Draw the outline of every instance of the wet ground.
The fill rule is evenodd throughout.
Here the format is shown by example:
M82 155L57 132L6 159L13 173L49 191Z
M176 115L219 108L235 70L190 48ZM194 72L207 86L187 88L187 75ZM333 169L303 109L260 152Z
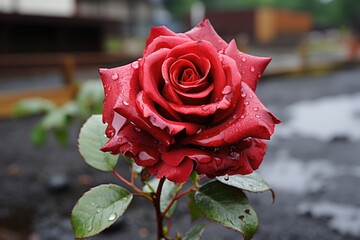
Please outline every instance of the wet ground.
M252 204L260 217L260 228L255 239L300 240L312 239L351 240L360 239L360 83L360 68L326 74L296 77L283 77L275 79L264 79L258 90L258 94L263 101L283 122L278 128L274 137L270 142L268 153L260 170L276 191L276 202L272 204L270 193L256 194L249 194ZM52 138L41 148L33 148L28 140L29 130L39 119L35 117L15 120L0 120L0 240L62 240L73 239L69 218L71 209L80 195L91 187L101 183L118 182L111 174L94 171L84 163L77 151L76 140L80 125L74 122L69 147L60 148ZM134 239L155 239L152 207L140 199L134 201L122 219L105 233L93 238L97 240ZM215 224L209 223L203 239L215 240L222 239L241 239L239 234ZM181 202L178 206L172 229L186 230L192 225L186 211L186 202Z

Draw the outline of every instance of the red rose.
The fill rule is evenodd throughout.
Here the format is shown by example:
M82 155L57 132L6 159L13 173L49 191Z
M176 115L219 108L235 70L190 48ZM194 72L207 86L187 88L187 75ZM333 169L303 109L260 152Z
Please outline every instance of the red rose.
M274 125L281 122L265 108L254 92L259 78L271 59L252 56L239 51L234 40L228 44L218 35L206 18L196 27L185 33L175 33L163 26L151 29L142 58L128 65L110 69L99 69L105 93L103 121L108 124L106 134L109 140L101 149L116 154L121 153L133 158L138 165L147 167L150 173L158 178L165 177L174 182L180 183L186 181L193 169L198 173L213 177L228 174L248 174L257 169L262 161L267 145L262 139L269 139L274 131Z

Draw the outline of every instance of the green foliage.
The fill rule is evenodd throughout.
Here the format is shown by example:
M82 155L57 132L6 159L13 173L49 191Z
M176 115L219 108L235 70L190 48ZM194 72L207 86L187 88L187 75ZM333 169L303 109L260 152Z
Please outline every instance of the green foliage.
M197 205L206 217L227 227L242 233L244 239L251 239L257 231L258 225L258 221L256 213L250 205L246 196L240 189L231 186L225 185L218 181L213 181L201 187L195 194L195 200Z
M111 184L101 185L90 190L81 197L72 210L71 221L74 232L76 238L83 238L93 236L99 233L114 223L125 211L128 207L132 199L132 194L125 189L119 186Z
M181 239L182 240L199 240L206 227L206 225L204 224L197 224L199 225L195 225L189 229L186 233Z
M39 98L30 98L30 99L19 101L21 102L17 103L13 111L13 115L16 117L22 117L29 116L42 113L45 113L55 109L55 104L48 100L43 99Z
M195 197L195 191L190 191L188 195L188 206L189 212L192 218L192 220L196 220L200 218L202 216L202 212L201 211L196 204Z
M83 82L80 86L80 88L75 100L67 103L61 106L57 106L52 102L46 99L38 98L34 98L23 100L17 103L13 111L13 115L16 117L24 117L34 115L43 114L42 119L31 129L30 139L34 146L42 146L46 141L50 132L52 132L59 144L63 146L67 145L69 137L69 128L72 121L77 120L84 121L93 114L97 114L101 113L103 105L103 89L100 81L96 80L90 80Z
M271 192L271 188L270 186L260 174L256 172L253 172L253 173L245 175L235 175L223 177L217 177L216 179L221 182L227 185L235 187L240 189L249 191L254 192L262 192L270 190Z
M102 123L102 115L92 115L86 122L81 129L78 140L79 144L79 149L80 153L83 157L86 163L96 169L103 171L112 171L115 167L117 163L119 156L110 154L111 153L101 151L100 148L105 144L108 139L104 134L106 127L106 125Z
M166 210L174 197L175 197L177 189L178 189L179 185L167 180L165 180L162 190L160 198L160 209L162 213ZM155 192L158 186L160 180L156 178L152 178L148 183L148 184L144 186L143 191L148 193ZM167 217L170 217L173 213L176 207L176 204L173 204L169 211L166 214Z

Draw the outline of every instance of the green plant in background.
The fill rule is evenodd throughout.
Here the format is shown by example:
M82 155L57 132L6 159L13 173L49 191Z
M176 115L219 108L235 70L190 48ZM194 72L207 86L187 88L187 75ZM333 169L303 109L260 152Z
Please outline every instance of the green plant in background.
M31 98L23 100L16 104L13 113L14 117L24 117L42 114L43 115L39 122L31 129L30 138L34 146L42 146L48 138L49 133L53 133L56 139L60 145L65 146L68 142L70 125L75 119L84 122L90 115L101 113L103 101L103 91L101 83L97 80L88 80L83 82L79 86L79 90L74 100L66 103L64 105L58 106L52 101L42 98Z

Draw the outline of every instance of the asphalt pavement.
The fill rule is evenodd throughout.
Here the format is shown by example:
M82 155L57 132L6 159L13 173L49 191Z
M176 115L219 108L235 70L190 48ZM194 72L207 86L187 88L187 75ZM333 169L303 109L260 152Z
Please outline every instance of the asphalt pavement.
M272 204L271 193L248 194L252 204L260 219L260 225L256 240L314 240L351 240L360 239L360 121L360 67L314 75L288 76L262 79L256 92L268 108L284 122L277 127L273 138L269 142L268 152L260 171L272 186L276 194L276 201ZM100 183L117 182L111 174L103 173L93 170L83 162L77 151L76 140L80 125L76 122L72 127L71 140L68 148L60 148L52 138L43 148L34 149L28 141L29 127L34 125L39 119L37 117L16 120L8 119L0 119L0 151L1 155L0 168L0 239L58 240L73 239L69 216L72 207L81 194L91 187ZM154 223L152 207L137 199L119 222L106 233L92 238L96 240L135 239L155 239ZM209 224L202 239L217 240L241 239L240 234L216 224L201 220ZM187 213L186 202L179 202L172 228L183 231L192 225Z

